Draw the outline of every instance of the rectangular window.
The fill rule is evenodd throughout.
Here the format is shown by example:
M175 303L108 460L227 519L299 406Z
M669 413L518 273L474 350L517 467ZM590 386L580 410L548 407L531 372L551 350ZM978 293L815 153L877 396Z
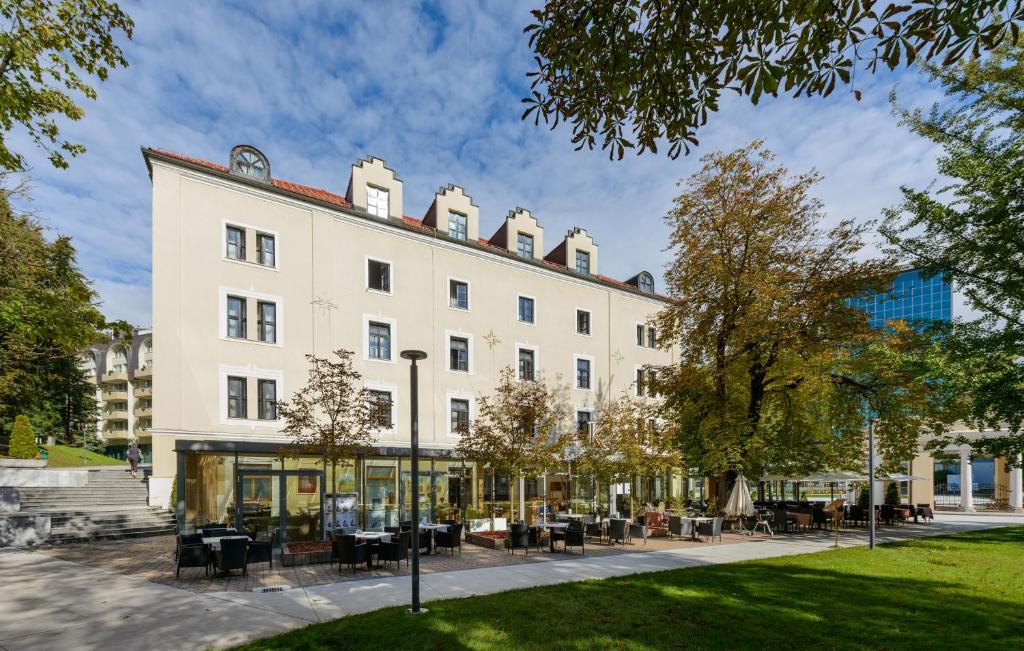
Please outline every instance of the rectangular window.
M577 424L577 432L580 437L589 437L590 430L591 412L581 410L577 412L577 416L576 420Z
M257 303L258 313L258 320L259 340L263 342L272 343L277 343L276 332L276 303L260 301Z
M591 333L591 316L590 312L583 310L577 310L576 314L577 334L590 335Z
M518 356L519 378L522 380L534 381L535 377L535 355L534 351L525 349L519 349Z
M469 285L465 282L454 280L449 280L449 290L450 306L458 309L469 310Z
M391 293L390 278L390 272L391 264L369 258L368 262L367 277L368 289L387 293Z
M369 325L369 355L370 359L391 360L391 335L390 324L371 322Z
M246 255L245 244L246 234L245 229L234 226L226 226L226 257L231 259L240 260L246 260Z
M247 418L247 379L243 377L228 376L227 380L228 400L228 418L232 418L243 419Z
M518 321L526 323L534 323L535 314L534 313L534 299L521 296L518 299Z
M463 433L467 431L469 426L469 401L466 399L451 399L450 410L450 422L451 432L456 433Z
M469 372L469 344L466 338L451 337L449 341L450 362L449 369L455 371Z
M227 336L233 338L245 339L247 326L246 311L246 299L235 296L227 296Z
M523 258L532 259L534 258L534 239L532 235L521 233L517 233L517 251L519 256Z
M589 252L577 250L575 255L576 259L576 271L581 274L588 275L590 274L590 254Z
M259 402L258 417L262 420L277 420L277 403L276 380L260 379L258 383Z
M576 388L589 390L591 387L591 362L587 359L576 359Z
M258 260L259 264L266 266L274 267L276 263L276 251L275 236L263 233L257 235L257 246Z
M386 219L389 214L389 194L388 190L367 186L367 211L372 215Z
M636 374L636 379L635 383L636 387L636 396L644 396L645 377L643 369L637 369Z
M381 390L369 390L370 398L373 405L378 411L379 422L381 427L390 429L393 425L392 412L393 400L391 391Z
M646 377L647 379L646 386L648 395L657 395L655 388L656 386L656 371L653 369L648 369Z
M644 346L644 326L639 324L636 327L636 346Z
M653 348L657 348L657 342L656 329L652 326L647 328L647 341L648 347Z
M448 233L449 237L463 241L467 240L467 216L462 214L450 211L448 221Z

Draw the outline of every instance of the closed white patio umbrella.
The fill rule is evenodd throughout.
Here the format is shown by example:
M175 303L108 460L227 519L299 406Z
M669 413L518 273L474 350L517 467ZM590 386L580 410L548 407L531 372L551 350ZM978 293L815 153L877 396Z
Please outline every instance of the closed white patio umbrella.
M740 473L736 479L731 493L726 503L724 510L726 515L735 517L742 516L750 516L754 514L755 510L748 486L745 477Z

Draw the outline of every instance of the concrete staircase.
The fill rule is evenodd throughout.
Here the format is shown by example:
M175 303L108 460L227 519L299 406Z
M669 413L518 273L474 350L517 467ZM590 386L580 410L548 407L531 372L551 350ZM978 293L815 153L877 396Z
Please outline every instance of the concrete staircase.
M174 534L175 518L172 511L148 506L148 489L145 478L134 479L122 468L88 470L88 485L76 487L19 488L21 512L44 514L51 517L50 543L69 543L99 540L112 540Z

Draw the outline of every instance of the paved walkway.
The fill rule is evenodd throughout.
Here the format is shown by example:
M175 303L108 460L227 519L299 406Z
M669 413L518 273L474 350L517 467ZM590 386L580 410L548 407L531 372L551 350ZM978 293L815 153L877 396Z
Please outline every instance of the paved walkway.
M341 616L409 603L409 577L378 578L310 587L269 594L239 593L194 593L29 551L7 550L0 553L0 649L182 649L221 648ZM533 563L423 575L421 593L424 601L492 593L517 588L813 552L829 548L832 540L819 532L767 541L565 560L555 563ZM891 542L940 534L1024 524L1024 516L943 514L932 524L882 529L878 542ZM867 544L865 532L843 532L843 546Z

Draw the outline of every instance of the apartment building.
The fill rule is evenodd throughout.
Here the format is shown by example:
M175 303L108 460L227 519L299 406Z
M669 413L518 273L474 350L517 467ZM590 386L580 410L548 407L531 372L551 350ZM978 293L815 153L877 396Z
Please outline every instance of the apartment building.
M151 454L150 429L152 425L153 407L152 387L153 373L153 338L151 329L135 329L130 340L118 339L111 342L92 345L88 353L83 360L83 368L87 371L89 379L96 385L96 398L100 408L97 434L107 445L107 455L123 458L129 444L133 440L138 442L146 461L150 460Z
M380 159L371 156L354 164L340 194L275 178L268 157L251 146L237 146L222 165L156 149L143 149L153 189L153 326L160 334L159 375L154 375L151 500L166 505L175 477L178 512L185 524L238 519L278 522L292 540L319 530L324 500L339 500L363 526L391 524L407 516L413 478L420 483L424 509L433 517L517 498L523 503L539 498L537 482L517 483L455 453L459 424L475 418L478 395L492 392L502 368L510 366L521 380L541 377L564 392L578 422L587 422L604 399L623 391L643 391L644 366L672 362L675 352L658 348L652 318L664 305L651 272L641 270L625 281L601 274L600 248L591 233L578 227L561 237L548 233L535 215L525 208L511 209L499 223L487 226L471 196L456 184L439 188L429 206L404 206L402 179ZM308 353L324 357L337 349L353 350L366 386L391 407L390 423L378 433L376 450L342 465L336 480L312 459L280 458L284 440L275 405L306 383ZM409 467L409 366L398 354L407 348L427 351L419 376L420 467ZM597 499L593 483L551 476L544 496L570 506L577 499ZM677 475L649 482L648 497L655 500L681 484Z

